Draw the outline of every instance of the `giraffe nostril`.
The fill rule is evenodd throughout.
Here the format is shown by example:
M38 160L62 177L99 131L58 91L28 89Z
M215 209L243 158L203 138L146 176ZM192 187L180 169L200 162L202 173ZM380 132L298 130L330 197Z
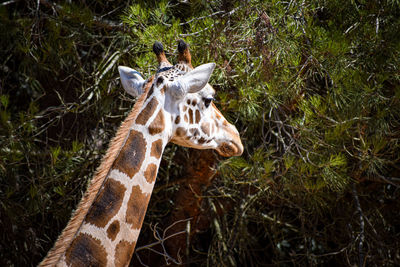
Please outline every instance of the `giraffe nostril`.
M227 157L236 156L240 156L243 152L243 146L241 142L238 143L234 142L230 142L228 143L224 142L217 148L217 152L221 155Z

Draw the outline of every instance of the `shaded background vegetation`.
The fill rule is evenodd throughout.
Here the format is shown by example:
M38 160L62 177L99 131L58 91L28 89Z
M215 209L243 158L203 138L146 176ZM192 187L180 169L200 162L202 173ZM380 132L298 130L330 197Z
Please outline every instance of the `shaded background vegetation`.
M190 44L194 66L211 61L218 64L210 83L217 89L217 106L240 131L245 148L243 156L221 161L212 151L202 156L211 161L198 163L218 168L198 189L201 195L199 222L193 228L181 250L166 246L168 257L155 260L157 254L149 249L156 227L161 232L174 222L170 215L185 204L176 195L184 187L191 188L185 180L195 183L184 166L191 166L198 152L170 145L166 150L140 239L135 260L155 266L181 260L191 266L304 266L325 265L392 266L400 264L399 142L400 134L400 19L399 2L395 0L359 1L143 1L41 1L2 1L0 8L0 266L35 266L46 254L69 219L71 213L80 199L111 138L135 101L124 93L119 83L117 65L125 65L135 68L148 78L154 71L157 63L150 47L157 40L163 42L170 60L175 60L177 40L183 39ZM183 220L184 229L188 229L188 220ZM153 248L166 255L162 248Z

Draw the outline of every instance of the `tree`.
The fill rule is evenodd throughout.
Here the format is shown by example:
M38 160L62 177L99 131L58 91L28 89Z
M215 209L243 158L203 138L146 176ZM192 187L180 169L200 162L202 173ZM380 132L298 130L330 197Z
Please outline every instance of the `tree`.
M207 215L203 231L192 235L190 246L179 254L192 266L211 264L230 266L291 265L345 265L392 266L399 263L399 151L399 95L400 38L398 34L400 10L398 1L220 1L139 1L127 4L123 1L88 1L84 4L28 1L25 5L17 1L8 1L0 6L1 33L0 130L0 202L1 256L3 265L35 265L50 247L67 221L119 123L132 105L132 101L121 91L117 78L117 65L127 65L135 68L148 77L157 66L150 48L155 40L162 41L171 60L176 53L176 41L182 38L190 44L194 65L214 61L218 66L210 82L217 91L217 104L224 114L240 131L245 148L244 156L220 162L213 183L202 190L201 210ZM184 176L183 159L193 152L168 146L139 242L145 247L152 242L153 226L169 227L164 223L174 210L185 205L173 196L186 186L179 178ZM143 261L154 256L153 252L143 249L137 253Z

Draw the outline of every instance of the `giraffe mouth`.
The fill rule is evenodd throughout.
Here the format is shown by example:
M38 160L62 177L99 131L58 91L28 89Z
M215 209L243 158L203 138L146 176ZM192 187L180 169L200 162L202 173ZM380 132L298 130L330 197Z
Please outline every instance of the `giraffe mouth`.
M242 155L243 151L243 146L241 143L237 144L238 143L230 142L228 143L224 142L216 149L218 153L222 156L227 157L238 156Z

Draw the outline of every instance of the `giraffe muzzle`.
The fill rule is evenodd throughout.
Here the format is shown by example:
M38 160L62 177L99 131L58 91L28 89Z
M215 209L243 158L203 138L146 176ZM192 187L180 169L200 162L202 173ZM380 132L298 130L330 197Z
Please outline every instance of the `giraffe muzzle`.
M238 156L242 155L243 151L243 146L240 140L238 141L240 142L225 142L223 143L216 149L218 153L222 156L227 157Z

